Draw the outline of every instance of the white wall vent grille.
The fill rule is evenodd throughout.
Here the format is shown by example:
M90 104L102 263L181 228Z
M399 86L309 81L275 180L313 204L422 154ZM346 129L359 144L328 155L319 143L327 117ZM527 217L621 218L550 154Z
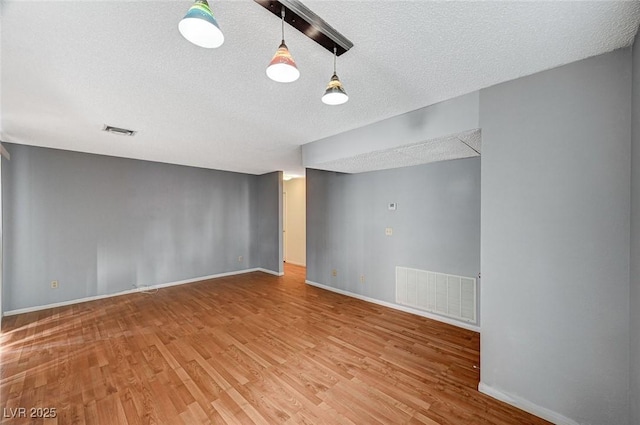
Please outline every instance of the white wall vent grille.
M476 279L472 278L396 266L396 302L399 304L461 320L466 322L477 323L477 304L476 300L477 294Z

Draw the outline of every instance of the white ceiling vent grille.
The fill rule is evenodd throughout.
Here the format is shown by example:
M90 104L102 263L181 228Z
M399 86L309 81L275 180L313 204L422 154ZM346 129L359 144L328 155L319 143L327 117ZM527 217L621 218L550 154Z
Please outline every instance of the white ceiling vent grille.
M111 126L105 124L103 128L103 131L114 134L118 135L127 136L134 136L136 133L136 131L117 127Z
M476 279L472 278L427 271L397 266L396 271L396 302L399 304L438 314L466 322L477 323L477 296Z

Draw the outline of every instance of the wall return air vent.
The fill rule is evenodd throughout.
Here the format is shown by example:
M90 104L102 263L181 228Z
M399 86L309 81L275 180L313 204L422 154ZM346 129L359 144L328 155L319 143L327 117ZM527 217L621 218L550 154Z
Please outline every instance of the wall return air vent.
M477 324L477 280L473 278L396 266L396 302L399 304L434 313L462 321Z
M103 128L103 131L118 135L129 136L134 136L136 133L136 131L117 127L111 126L105 124Z

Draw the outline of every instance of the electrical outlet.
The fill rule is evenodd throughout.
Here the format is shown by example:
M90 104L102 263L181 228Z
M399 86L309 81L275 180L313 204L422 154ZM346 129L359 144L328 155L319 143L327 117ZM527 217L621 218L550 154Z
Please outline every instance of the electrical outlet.
M387 228L385 228L385 235L388 236L392 236L393 232L393 229L389 227Z
M51 282L51 288L53 289L57 289L59 286L59 282L56 280L52 281Z
M361 275L360 278L361 283L364 283L365 281L365 276L363 275Z
M238 263L242 263L243 259L243 256L238 256Z
M332 269L332 276L335 277L337 276L337 271L336 269Z

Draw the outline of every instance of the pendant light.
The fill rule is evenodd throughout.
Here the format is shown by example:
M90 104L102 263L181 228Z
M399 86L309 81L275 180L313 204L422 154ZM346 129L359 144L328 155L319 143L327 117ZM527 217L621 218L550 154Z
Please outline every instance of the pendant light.
M338 105L343 104L347 102L349 98L340 81L336 73L336 67L337 49L334 45L334 72L322 98L322 102L328 105Z
M273 81L286 83L295 81L299 78L300 73L285 43L284 36L285 10L284 5L281 9L282 27L282 41L274 56L266 70L267 76Z
M190 42L198 46L206 48L216 48L222 45L224 41L224 37L215 18L212 13L207 0L196 0L190 8L185 16L179 23L178 27L181 34Z

